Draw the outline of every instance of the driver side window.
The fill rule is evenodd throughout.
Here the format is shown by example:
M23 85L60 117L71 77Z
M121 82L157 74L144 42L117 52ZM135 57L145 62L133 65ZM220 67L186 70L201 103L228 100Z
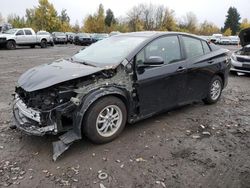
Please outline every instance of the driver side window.
M19 30L16 34L17 35L24 35L24 34L23 30Z
M142 51L137 54L136 59L136 64L142 64L146 61L145 60L152 56L158 56L163 58L164 62L164 64L168 64L176 62L181 60L182 59L181 54L179 41L177 36L165 36L167 37L163 37L156 39L146 46Z

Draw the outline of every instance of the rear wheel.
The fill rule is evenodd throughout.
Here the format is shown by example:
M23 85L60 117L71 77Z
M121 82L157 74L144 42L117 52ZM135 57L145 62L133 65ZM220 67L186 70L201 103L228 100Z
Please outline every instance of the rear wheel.
M223 83L221 77L217 76L214 76L212 80L210 82L208 91L207 96L204 100L203 100L205 104L212 104L217 102L220 98L222 91L223 87Z
M10 50L12 50L16 49L16 45L15 41L7 41L6 48Z
M47 48L47 41L46 40L42 40L41 43L41 48Z
M83 129L84 133L92 142L101 144L102 143L106 143L111 141L117 137L122 131L125 126L127 118L127 112L125 104L118 98L117 97L109 96L110 97L106 97L102 98L93 104L88 111L84 119L83 124Z

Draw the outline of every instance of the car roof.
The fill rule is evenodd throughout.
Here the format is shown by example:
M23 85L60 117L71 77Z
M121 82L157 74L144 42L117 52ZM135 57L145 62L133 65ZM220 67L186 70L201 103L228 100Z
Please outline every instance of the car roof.
M172 32L156 31L141 31L139 32L122 33L117 35L111 36L114 37L124 36L131 37L140 37L149 38L147 39L153 38L151 39L156 38L162 36L174 34L179 35L184 35L192 37L194 37L201 40L205 41L207 41L199 36L187 33L181 32Z

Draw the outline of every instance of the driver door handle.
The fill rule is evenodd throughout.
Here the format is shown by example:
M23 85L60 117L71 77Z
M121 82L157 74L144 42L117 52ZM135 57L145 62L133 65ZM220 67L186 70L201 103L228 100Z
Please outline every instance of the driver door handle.
M184 67L177 67L179 68L175 71L178 72L182 72L186 70L186 68Z

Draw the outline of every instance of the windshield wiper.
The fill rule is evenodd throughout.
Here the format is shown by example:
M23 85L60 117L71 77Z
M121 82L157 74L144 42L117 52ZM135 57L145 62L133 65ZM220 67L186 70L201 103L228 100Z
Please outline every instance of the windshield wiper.
M70 60L73 62L74 62L86 65L94 67L97 67L95 65L88 63L84 61L80 61L74 60L71 56Z

